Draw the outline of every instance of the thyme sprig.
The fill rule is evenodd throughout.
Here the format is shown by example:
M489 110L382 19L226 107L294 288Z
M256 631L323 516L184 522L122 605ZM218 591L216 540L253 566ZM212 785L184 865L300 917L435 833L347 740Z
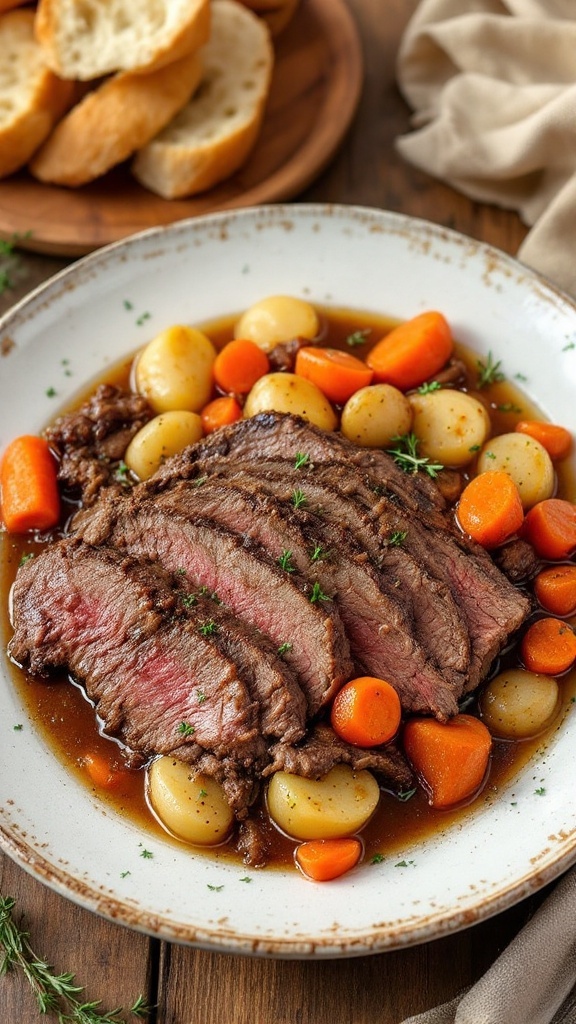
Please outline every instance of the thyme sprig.
M388 453L392 455L394 460L405 472L414 474L421 470L433 478L445 467L439 463L431 463L427 456L418 456L417 452L420 442L414 433L403 434L392 437L392 442L396 442L396 447L388 449Z
M476 385L479 390L491 384L503 381L505 377L504 373L500 370L501 361L494 362L492 354L489 350L485 363L481 360L477 360L478 375Z
M142 996L138 997L127 1012L120 1007L105 1013L97 1011L101 1001L85 1001L83 997L84 987L75 984L75 974L68 972L57 974L48 962L38 957L31 946L28 933L22 930L13 919L12 911L16 902L13 898L0 896L0 949L2 956L0 963L0 978L12 970L21 970L31 987L40 1014L52 1014L60 1024L126 1024L126 1013L141 1019L150 1015L151 1009Z

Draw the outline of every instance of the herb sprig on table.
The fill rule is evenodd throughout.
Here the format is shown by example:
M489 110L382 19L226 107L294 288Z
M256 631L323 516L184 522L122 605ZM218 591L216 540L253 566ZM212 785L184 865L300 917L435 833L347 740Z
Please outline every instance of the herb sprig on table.
M28 981L35 997L40 1014L51 1014L61 1024L126 1024L126 1013L140 1019L147 1017L152 1010L141 995L126 1012L121 1007L103 1014L98 1011L99 1001L84 1001L83 996L84 988L75 984L75 976L71 973L56 974L50 964L38 957L30 945L28 933L22 930L14 921L12 912L16 902L13 898L0 896L0 978L12 970L21 970Z

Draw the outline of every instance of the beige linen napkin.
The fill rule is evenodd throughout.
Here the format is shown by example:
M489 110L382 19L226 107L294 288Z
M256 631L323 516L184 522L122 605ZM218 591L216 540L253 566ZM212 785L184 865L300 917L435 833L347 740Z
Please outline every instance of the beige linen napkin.
M564 876L533 917L482 978L462 996L423 1014L409 1018L402 1024L574 1024L576 1018L576 867Z
M530 229L517 257L576 295L576 0L429 0L422 0L402 39L398 55L397 76L400 89L414 111L412 132L396 140L398 150L408 161L473 198L516 210Z

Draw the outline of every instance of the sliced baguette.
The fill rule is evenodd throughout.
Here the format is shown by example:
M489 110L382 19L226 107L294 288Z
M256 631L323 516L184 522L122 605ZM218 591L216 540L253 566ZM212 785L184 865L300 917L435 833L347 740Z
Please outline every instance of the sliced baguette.
M127 0L39 0L36 19L36 35L45 51L49 66L63 77L85 81L119 71L151 71L180 59L206 43L210 32L210 0Z
M57 78L47 65L40 47L35 40L33 28L34 14L29 10L12 10L0 16L0 177L5 177L26 164L32 155L50 133L54 125L74 100L75 84Z
M191 100L159 135L137 153L132 165L132 171L137 180L147 188L167 199L184 197L209 189L235 172L246 160L259 134L269 91L274 59L270 35L265 23L236 0L213 0L211 37L203 52L204 71L200 88Z
M126 72L111 77L90 93L63 118L30 163L30 172L41 181L73 187L84 184L98 177L130 156L156 134L188 100L198 85L202 71L201 57L195 53L146 75Z

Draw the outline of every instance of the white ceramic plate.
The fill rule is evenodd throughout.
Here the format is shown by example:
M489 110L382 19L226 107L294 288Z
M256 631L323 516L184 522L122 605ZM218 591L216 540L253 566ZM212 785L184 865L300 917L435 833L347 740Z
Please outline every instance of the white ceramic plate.
M14 434L38 431L55 412L55 399L45 396L51 386L64 403L79 387L162 328L177 321L197 322L241 310L257 299L282 292L333 305L354 307L406 318L430 307L443 310L460 340L484 356L491 350L508 377L523 373L525 390L553 420L576 429L576 304L507 256L474 241L417 220L368 209L293 205L253 209L201 218L140 235L94 253L54 278L13 309L0 323L0 450ZM230 951L293 957L353 956L421 942L468 925L505 908L542 886L576 861L576 799L572 783L576 722L570 715L546 748L516 779L454 828L330 884L309 884L295 871L251 871L251 884L241 883L247 872L241 865L217 862L141 832L98 801L66 771L27 721L5 666L0 667L0 837L4 849L35 876L82 905L135 928L194 945ZM140 858L142 840L154 853L153 859ZM409 871L393 866L401 860L412 861Z

